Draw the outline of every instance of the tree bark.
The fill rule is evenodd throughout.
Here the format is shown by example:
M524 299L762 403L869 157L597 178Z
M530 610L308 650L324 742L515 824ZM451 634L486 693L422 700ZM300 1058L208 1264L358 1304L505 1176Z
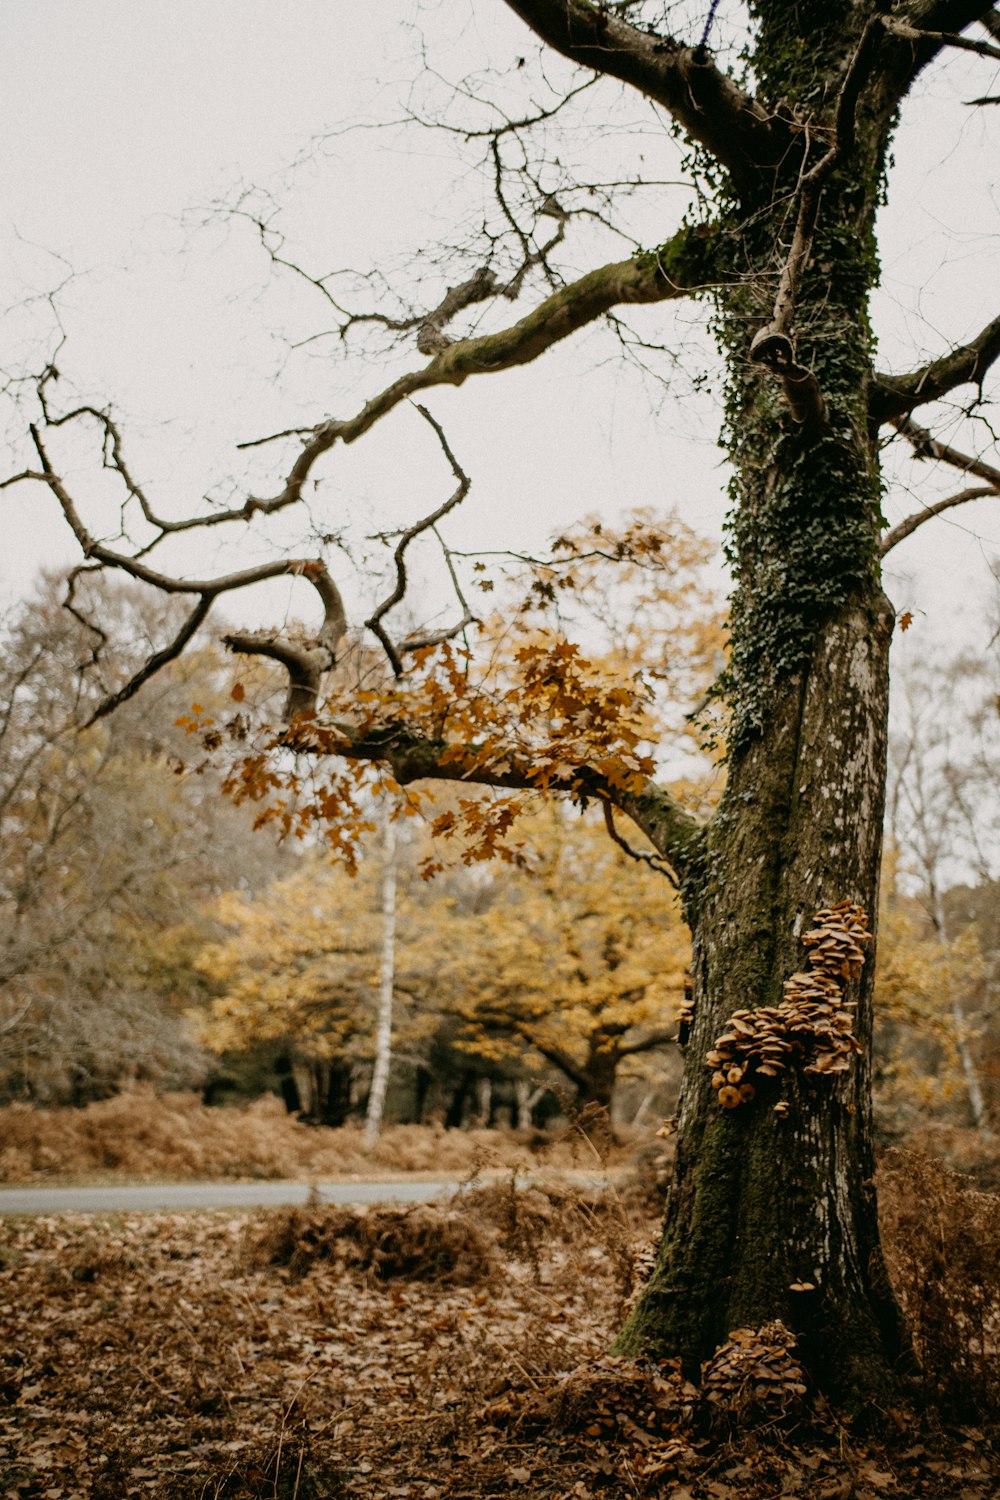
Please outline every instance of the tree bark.
M820 217L795 304L799 362L813 372L823 399L822 418L806 424L782 409L780 382L749 366L745 353L755 302L744 289L721 294L722 338L730 356L729 441L736 475L729 550L736 576L731 629L729 777L722 804L710 827L705 869L684 891L694 941L693 1014L681 1102L676 1166L656 1268L616 1346L624 1353L680 1354L692 1374L733 1331L779 1319L796 1334L800 1356L819 1386L849 1408L889 1397L907 1349L903 1324L887 1280L878 1238L870 1103L873 955L844 987L859 1051L847 1071L816 1076L800 1052L774 1078L748 1070L755 1095L736 1107L721 1108L706 1059L736 1013L781 1006L789 977L808 969L809 956L801 941L819 911L846 900L863 908L874 928L878 905L888 718L888 654L894 613L878 582L879 486L876 449L868 418L871 367L866 302L874 274L873 225L884 140L862 137L848 168L825 183ZM788 229L756 220L740 227L745 260L773 282L773 253Z
M877 912L887 701L887 658L892 615L875 586L868 597L841 611L823 632L807 671L788 683L755 746L735 764L711 852L712 872L694 924L694 1015L681 1108L676 1166L657 1269L618 1345L622 1350L681 1353L692 1370L738 1327L756 1328L776 1317L797 1333L802 1357L822 1386L844 1400L891 1389L893 1368L905 1346L900 1319L886 1279L877 1233L870 1106L871 958L849 996L857 1001L854 1031L863 1049L847 1074L812 1078L793 1067L773 1079L754 1077L755 1099L733 1110L720 1109L705 1058L734 1011L781 1003L783 982L806 965L800 939L818 910L846 898ZM774 1113L781 1100L790 1106L786 1115Z

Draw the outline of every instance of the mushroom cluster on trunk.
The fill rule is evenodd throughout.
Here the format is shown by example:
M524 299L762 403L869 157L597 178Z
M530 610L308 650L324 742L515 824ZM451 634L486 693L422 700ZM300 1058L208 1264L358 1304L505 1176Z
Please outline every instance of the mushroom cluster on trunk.
M793 974L783 985L784 999L778 1006L736 1011L706 1057L706 1064L713 1068L712 1083L722 1107L731 1110L754 1099L756 1091L750 1077L775 1077L795 1062L805 1074L820 1075L845 1072L860 1046L853 1032L853 1003L845 997L845 985L860 975L865 959L865 945L871 942L867 912L860 906L845 900L816 914L814 926L801 940L809 951L809 970ZM774 1106L778 1114L787 1113L787 1103Z

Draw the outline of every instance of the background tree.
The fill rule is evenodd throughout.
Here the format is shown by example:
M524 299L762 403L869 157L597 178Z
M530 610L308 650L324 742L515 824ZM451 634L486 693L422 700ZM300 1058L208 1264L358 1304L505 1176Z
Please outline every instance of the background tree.
M275 870L279 861L263 840L250 841L249 819L222 804L217 775L172 775L184 737L173 721L190 702L193 678L210 698L222 664L214 650L194 656L159 681L142 705L83 729L106 692L135 671L175 608L115 580L81 579L75 591L77 608L96 607L116 648L97 657L101 637L63 607L64 581L50 578L3 622L0 705L0 1087L7 1096L80 1103L142 1077L169 1086L189 1085L203 1078L207 1061L172 1004L171 979L161 942L182 921L197 925L199 903L239 868L245 885Z
M690 961L690 943L675 896L609 841L601 821L568 823L557 807L530 822L531 861L526 871L494 876L471 912L456 910L443 934L437 979L438 1003L466 1022L458 1044L501 1061L518 1061L526 1049L536 1074L543 1063L561 1075L562 1089L577 1109L596 1109L610 1116L621 1065L675 1045Z
M876 367L867 305L878 275L874 230L894 128L920 74L954 48L976 55L987 74L998 58L993 7L970 0L908 0L894 10L862 0L757 0L738 15L730 64L713 48L715 8L561 0L506 0L526 30L493 92L482 78L455 97L486 101L465 139L490 164L495 203L445 275L440 258L409 300L386 293L382 276L362 281L357 309L323 271L307 276L346 339L363 328L416 343L417 357L345 418L310 413L261 438L245 492L200 513L165 514L127 467L116 422L96 403L56 397L51 364L35 382L33 421L7 483L47 488L89 560L191 601L187 622L157 654L156 665L177 656L221 596L276 577L301 578L316 594L318 623L305 634L269 627L228 633L230 649L279 661L289 676L286 722L264 734L233 775L233 786L294 824L289 796L309 790L298 815L328 821L348 858L363 819L366 766L394 787L447 778L515 795L458 806L475 851L502 854L524 790L599 803L636 826L678 884L694 942L694 992L676 1168L657 1267L619 1342L623 1352L680 1353L691 1370L735 1328L782 1319L819 1384L854 1403L887 1394L905 1340L882 1267L875 1216L870 1118L871 964L864 939L878 902L892 608L880 587L882 557L938 511L998 489L998 471L983 454L958 452L915 421L966 387L978 401L1000 350L997 317L900 373ZM385 653L395 685L327 694L324 681L347 642L347 612L325 546L196 577L170 561L178 532L200 526L237 530L298 507L344 447L366 436L407 400L436 387L499 378L598 320L638 305L702 302L726 363L725 442L734 473L728 549L733 578L729 663L715 694L727 712L728 778L717 812L707 821L677 800L649 743L648 688L632 671L610 672L559 629L515 643L498 683L475 651L471 583L445 548L458 595L451 621L398 632L390 617L406 591L412 544L436 536L471 484L435 417L425 412L455 481L452 493L397 537L388 591L360 616ZM620 83L643 98L684 141L690 194L683 217L664 224L655 244L580 273L571 248L581 214L615 221L601 184L576 182L544 139L562 98L599 130ZM967 483L882 536L880 458L883 429L937 464L958 466ZM124 522L93 521L60 453L81 430L96 431L104 461L122 483ZM619 559L664 554L664 539L640 529L613 544ZM287 261L263 224L264 248ZM231 732L249 732L241 711Z
M397 850L396 825L390 805L383 812L381 907L382 924L373 1069L366 1111L365 1132L368 1143L372 1145L377 1141L383 1116L392 1060L394 999L396 967L397 891Z
M255 1043L277 1044L290 1058L298 1094L297 1105L310 1120L340 1126L367 1094L375 1061L383 981L390 977L400 1043L410 1053L433 1028L427 1016L427 996L434 970L436 949L433 910L415 900L414 884L424 891L411 862L396 871L394 962L389 972L384 963L384 863L376 840L354 879L310 856L294 873L258 893L227 892L214 904L213 915L228 935L205 946L194 962L214 993L206 1009L197 1013L196 1026L202 1041L217 1054L235 1053Z
M985 974L978 932L971 924L946 944L928 921L919 901L901 892L890 867L883 894L876 982L876 1033L875 1044L877 1121L890 1136L921 1129L932 1118L964 1122L970 1115L967 1066L969 1057L968 1012L981 993Z
M939 664L911 663L898 673L891 742L887 828L897 857L894 869L899 883L917 901L937 948L939 970L936 995L941 1014L950 1013L969 1114L975 1126L986 1128L991 1106L984 1088L980 1038L991 1022L994 988L968 969L969 958L989 931L972 922L994 880L998 851L994 806L997 771L1000 766L995 666L990 657L963 657ZM981 893L978 900L950 898L949 888L962 884ZM996 964L988 948L984 955L988 968Z

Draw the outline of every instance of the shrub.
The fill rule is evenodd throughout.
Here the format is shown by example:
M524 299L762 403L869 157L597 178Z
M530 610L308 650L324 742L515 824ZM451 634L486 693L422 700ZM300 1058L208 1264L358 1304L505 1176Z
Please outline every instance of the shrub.
M1000 1258L1000 1197L976 1191L961 1176L939 1161L898 1149L885 1152L880 1175L880 1214L889 1273L908 1319L916 1353L931 1395L951 1414L962 1417L1000 1414Z
M398 1279L473 1284L490 1279L497 1259L492 1241L464 1216L429 1204L406 1209L381 1208L368 1211L334 1207L279 1210L249 1232L247 1248L251 1264L285 1266L293 1276L304 1276L320 1264L371 1273L379 1281Z

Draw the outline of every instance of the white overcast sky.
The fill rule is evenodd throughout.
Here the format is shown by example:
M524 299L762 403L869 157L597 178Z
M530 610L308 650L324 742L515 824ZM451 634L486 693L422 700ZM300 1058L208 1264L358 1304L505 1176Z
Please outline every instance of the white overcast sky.
M0 306L14 309L0 324L0 366L8 370L47 329L48 310L26 299L74 272L59 298L69 340L61 362L93 400L114 402L131 434L133 462L166 512L185 513L206 488L225 484L234 442L325 414L346 415L387 380L385 367L341 372L329 348L287 364L280 329L323 325L322 309L296 285L282 298L245 226L207 223L209 206L251 184L288 197L317 269L377 264L438 237L477 191L466 178L455 184L445 143L371 131L335 136L290 179L287 168L309 142L350 122L396 117L417 68L415 20L428 33L431 61L452 77L490 57L506 69L531 40L500 0L382 0L366 6L339 0L0 0L0 243ZM454 534L467 545L533 545L581 513L644 503L677 507L692 526L718 538L725 507L725 475L712 402L677 383L682 402L653 412L651 392L612 359L609 342L585 334L530 369L428 395L474 485ZM884 288L874 306L884 360L900 370L969 335L996 312L1000 281L998 109L968 109L960 101L1000 89L992 64L958 55L928 75L907 107L883 227ZM925 652L959 640L979 646L993 630L993 569L1000 558L1000 508L994 501L925 528L895 555L888 587L897 607L916 610L912 649ZM333 526L353 506L362 530L408 518L445 495L450 481L427 429L404 410L350 450L337 450L323 467L326 516ZM1 585L8 597L28 587L39 564L74 558L49 498L38 486L5 491ZM677 175L677 154L648 116L645 135L605 133L597 112L593 150L629 166L640 146L656 174ZM653 308L641 323L650 336L690 337L691 316ZM886 498L891 520L915 508L899 484ZM676 194L663 190L663 238L677 225ZM71 478L99 503L80 451ZM929 475L921 494L931 500L955 484ZM215 536L197 571L220 562Z

